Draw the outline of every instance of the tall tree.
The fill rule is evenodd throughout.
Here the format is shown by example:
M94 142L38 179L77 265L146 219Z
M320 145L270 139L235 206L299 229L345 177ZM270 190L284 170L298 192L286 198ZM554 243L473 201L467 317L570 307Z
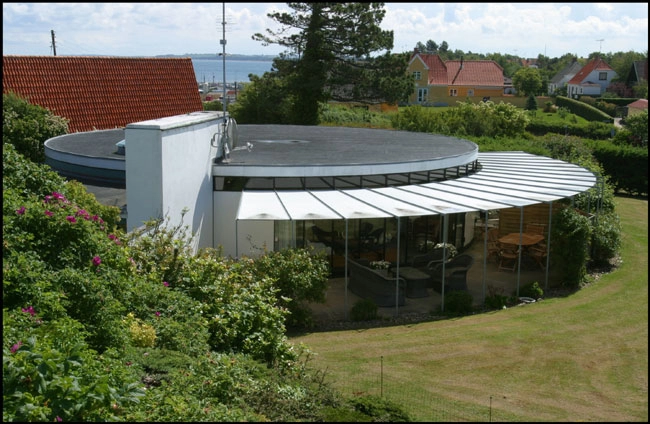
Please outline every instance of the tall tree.
M543 92L543 82L538 69L526 67L528 68L521 68L513 75L512 80L513 85L516 90L523 95L527 96L539 94Z
M296 124L313 125L318 123L319 104L330 100L375 103L383 101L394 102L406 99L413 89L412 80L406 71L409 53L392 54L394 32L382 30L380 24L385 15L382 3L287 3L293 12L275 12L267 15L282 25L279 31L267 30L266 34L256 33L252 38L266 45L277 44L288 48L287 52L276 61L277 72L288 81L287 87L294 101L291 122ZM382 51L386 53L372 57L372 53ZM287 65L280 62L294 62Z

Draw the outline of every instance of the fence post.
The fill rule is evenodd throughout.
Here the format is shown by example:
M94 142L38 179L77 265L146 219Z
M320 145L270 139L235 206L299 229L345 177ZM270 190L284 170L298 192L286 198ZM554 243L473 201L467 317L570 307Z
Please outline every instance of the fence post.
M492 408L492 396L490 396L490 400L489 413L489 422L491 422Z
M380 397L383 397L383 354L381 357L380 377Z

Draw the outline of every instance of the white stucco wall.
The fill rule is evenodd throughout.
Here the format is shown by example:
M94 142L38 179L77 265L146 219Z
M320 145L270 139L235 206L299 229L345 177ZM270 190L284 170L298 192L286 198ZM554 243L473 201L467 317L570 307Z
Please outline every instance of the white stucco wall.
M127 230L130 231L142 225L145 221L156 218L169 218L169 226L175 226L181 224L186 225L195 237L195 248L213 247L213 213L211 169L215 151L210 142L213 135L219 131L219 126L223 121L223 112L197 112L193 113L129 124L125 128L126 150L126 181L128 213ZM183 209L188 210L183 218Z
M241 197L241 192L233 192L215 191L213 195L213 207L215 212L214 223L214 239L215 247L221 248L223 256L240 257L244 256L251 257L257 257L264 251L261 250L265 245L268 251L274 249L274 221L270 220L247 221L249 220L237 221L237 214Z

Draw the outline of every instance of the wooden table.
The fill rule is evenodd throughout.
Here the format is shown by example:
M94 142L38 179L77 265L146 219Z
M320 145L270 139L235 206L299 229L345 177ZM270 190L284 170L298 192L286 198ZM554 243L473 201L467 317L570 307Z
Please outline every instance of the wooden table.
M428 297L429 295L427 288L431 277L426 273L412 267L399 267L399 276L403 278L406 282L406 297L413 298L417 298ZM397 269L392 269L394 275Z
M497 239L502 243L516 245L520 245L520 237L521 239L521 245L526 246L533 245L543 240L544 240L544 236L539 234L523 233L511 233Z

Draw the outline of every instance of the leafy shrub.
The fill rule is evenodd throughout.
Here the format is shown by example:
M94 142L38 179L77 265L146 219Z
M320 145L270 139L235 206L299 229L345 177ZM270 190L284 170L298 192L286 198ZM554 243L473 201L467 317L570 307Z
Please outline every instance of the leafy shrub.
M392 113L373 112L368 110L367 107L351 107L340 105L336 105L324 104L321 109L319 119L322 125L343 126L347 126L379 128L392 128L391 119Z
M124 236L126 244L130 247L131 257L136 264L140 273L148 275L154 280L165 281L173 285L177 284L183 271L187 265L187 260L193 255L192 246L193 236L188 235L188 226L184 224L182 216L180 223L174 226L170 225L170 217L166 215L165 219L156 219L145 222L143 226L135 229Z
M203 104L203 110L206 111L223 111L223 103L217 100L212 100L214 101L204 101Z
M547 101L544 103L544 107L543 112L548 113L553 113L557 112L557 108L554 105L552 101Z
M619 145L625 145L625 144L638 147L648 147L648 112L646 111L628 116L624 121L624 127L622 130L618 131L614 138L614 142Z
M40 320L37 314L9 311L3 309L3 421L66 421L70 422L93 421L119 421L119 409L138 403L144 392L136 377L119 359L115 350L109 350L99 357L84 341L86 334L81 324L68 318L47 322Z
M270 277L257 277L254 260L245 257L237 261L218 258L215 250L207 249L195 256L187 258L187 266L183 267L178 282L169 285L190 294L196 300L207 299L201 306L201 314L207 321L210 349L217 351L228 351L248 354L257 359L271 364L289 362L295 359L291 349L286 340L285 322L287 310L277 305L277 291Z
M556 105L560 107L566 107L570 112L583 118L589 121L603 122L604 121L611 121L611 116L588 104L586 102L592 101L589 96L582 96L580 101L561 96L556 96Z
M463 291L454 291L446 292L444 296L444 310L443 312L449 315L464 315L473 312L473 296L467 291L461 290Z
M593 148L594 157L601 163L606 177L611 183L616 192L624 191L630 194L637 195L648 194L648 148L636 147L628 145L616 145L604 142L595 144Z
M599 214L596 221L593 226L590 255L591 261L596 265L604 265L609 263L610 259L614 258L619 252L621 245L621 231L620 218L614 213L610 212Z
M351 321L366 321L373 320L378 318L378 308L375 302L369 299L361 299L356 302L351 309L350 315Z
M562 270L562 284L569 287L576 288L582 283L586 275L586 267L588 256L588 245L591 235L591 228L588 218L570 207L564 207L554 215L553 220L552 234L553 246L551 252L551 260L555 267Z
M48 166L31 162L18 152L13 145L5 143L3 147L3 190L14 190L18 196L34 196L43 199L54 192L58 192L81 209L86 210L91 216L96 215L102 217L106 228L110 230L116 227L120 220L120 209L114 206L106 206L98 202L93 194L88 192L82 184L76 181L68 181L54 171Z
M349 400L349 404L356 410L372 418L372 422L411 422L412 418L400 406L393 402L384 398L372 395L366 395Z
M128 313L126 320L126 325L128 325L131 339L133 345L139 347L153 347L156 339L156 334L155 330L152 326L142 322L140 319L135 318L134 313Z
M53 137L66 134L68 130L68 120L55 115L47 109L33 104L13 93L3 94L3 144L8 143L14 145L17 151L33 162L40 163L45 161L44 142Z
M485 298L484 304L486 309L492 310L497 309L502 309L508 305L508 296L504 295L504 289L500 287L496 287L489 285L488 288L488 293Z
M411 106L401 109L399 113L392 117L393 128L410 131L421 132L428 132L458 136L514 137L523 135L527 126L529 119L524 111L511 104L501 102L497 104L491 101L476 103L466 102L459 102L457 107L451 108L441 112L419 106Z
M345 422L349 423L354 422L373 422L372 418L365 414L352 408L352 406L347 407L344 404L343 406L331 407L325 407L320 410L320 417L322 422Z
M544 293L542 288L540 287L538 282L532 282L521 287L519 291L519 297L527 297L531 298L536 299L542 298Z
M313 249L283 249L279 251L268 251L254 261L255 270L258 277L267 277L274 280L273 284L277 289L278 305L287 309L290 313L287 317L287 326L294 327L309 327L312 322L311 314L306 302L317 302L324 303L328 277L330 273L328 261L321 255L313 255Z

